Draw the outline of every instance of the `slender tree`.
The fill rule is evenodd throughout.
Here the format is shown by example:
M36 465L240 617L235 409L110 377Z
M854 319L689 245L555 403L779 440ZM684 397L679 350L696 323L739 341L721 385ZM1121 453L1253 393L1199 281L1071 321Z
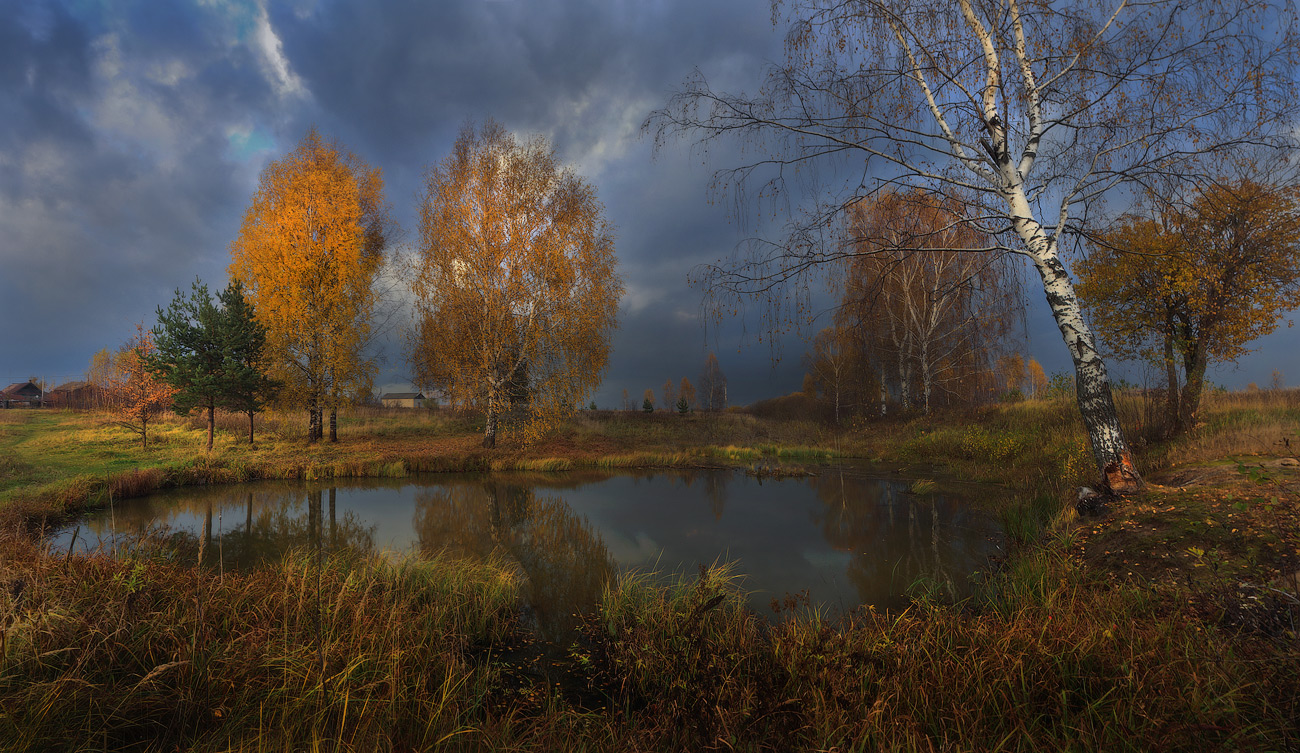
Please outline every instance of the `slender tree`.
M710 352L706 357L704 369L700 379L700 395L701 407L705 410L714 412L725 410L728 404L727 391L727 380L714 353Z
M1035 359L1030 358L1027 366L1028 376L1030 387L1030 397L1038 399L1045 397L1048 389L1048 380L1042 366Z
M557 162L553 148L540 137L521 143L499 124L489 120L480 128L464 127L450 155L427 171L420 201L420 242L412 289L416 299L417 326L408 343L408 357L420 382L442 388L460 402L477 405L486 412L483 446L495 447L499 424L513 404L523 410L522 428L525 439L537 437L597 387L606 367L623 284L615 272L613 232L593 187ZM526 374L527 402L511 400L511 385Z
M371 340L376 278L385 263L385 251L393 228L384 199L382 173L324 138L313 127L292 153L267 165L260 176L259 187L245 215L239 236L231 245L230 277L241 283L258 320L267 332L266 349L272 376L285 385L282 394L288 403L309 410L309 441L323 437L323 410L331 409L331 441L336 439L333 417L340 403L352 395L368 392L377 366L367 351Z
M647 413L652 413L655 409L655 394L653 388L647 388L643 396L642 410Z
M224 366L226 377L226 386L221 397L221 406L225 409L242 413L248 416L248 443L254 444L254 418L279 391L281 385L264 372L267 333L265 327L257 320L253 308L246 298L241 284L233 279L220 295L223 317Z
M120 370L110 383L110 390L114 397L115 412L120 426L140 435L143 448L147 448L147 434L149 423L172 403L174 389L156 375L149 363L155 352L152 333L144 328L143 324L137 324L137 334L130 339L119 353L117 360Z
M826 401L831 403L835 422L839 424L844 413L858 405L861 397L858 387L868 370L860 353L856 352L847 331L837 327L828 327L819 332L813 339L810 352L804 358L805 366L808 370L805 376L805 392L810 386L815 394L820 393Z
M866 195L901 185L925 187L938 194L960 189L973 209L962 218L993 238L988 253L1014 252L1033 265L1075 367L1077 399L1098 468L1111 491L1126 492L1142 484L1119 426L1106 371L1062 257L1072 238L1112 195L1160 176L1195 176L1204 172L1204 158L1243 146L1291 149L1294 143L1294 115L1300 105L1294 65L1300 44L1292 5L1277 0L1068 0L1058 3L964 0L794 0L774 6L789 22L785 62L769 66L763 87L752 97L714 92L700 74L647 122L660 143L681 132L709 140L739 135L753 138L759 158L718 176L718 187L748 186L764 197L787 195L786 170L804 175L821 167L844 187L793 219L790 235L775 244L758 243L736 263L705 270L700 279L722 305L760 294L780 317L801 315L810 300L806 273L853 251L851 245L828 234L834 216L857 205Z
M835 318L839 329L855 341L859 352L873 354L906 410L917 408L928 413L937 401L970 403L987 397L979 389L1011 329L1021 296L1016 275L1008 267L1006 255L972 253L963 249L985 248L989 237L961 221L967 210L962 202L920 191L885 192L849 210L846 217L855 247L843 279L843 297Z
M121 372L116 353L106 347L93 354L85 375L85 380L92 388L91 397L95 408L107 408L111 402L111 384L121 379Z

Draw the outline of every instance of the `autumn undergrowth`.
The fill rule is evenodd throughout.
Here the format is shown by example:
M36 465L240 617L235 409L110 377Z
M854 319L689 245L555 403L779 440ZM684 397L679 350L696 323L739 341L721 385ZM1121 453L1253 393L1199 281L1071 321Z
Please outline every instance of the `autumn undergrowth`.
M1293 656L1261 675L1256 650L1169 610L1168 604L1138 590L1102 588L1054 554L1043 551L1025 558L987 590L977 609L958 610L922 602L899 614L863 609L835 623L797 603L783 604L785 618L771 624L744 609L726 568L705 570L694 580L663 590L649 590L634 576L615 583L587 627L592 681L610 689L614 702L632 711L639 724L627 733L644 746L662 750L734 749L739 750L1193 750L1284 749L1295 745L1300 665Z

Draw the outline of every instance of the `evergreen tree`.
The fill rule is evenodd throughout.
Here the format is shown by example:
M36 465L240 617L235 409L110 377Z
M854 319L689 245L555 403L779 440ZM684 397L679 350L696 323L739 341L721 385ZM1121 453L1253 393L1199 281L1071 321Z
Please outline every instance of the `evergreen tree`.
M175 390L171 405L176 412L187 415L198 407L207 412L207 451L213 448L215 409L222 399L226 386L225 361L222 326L223 313L214 302L206 286L196 279L188 296L177 289L175 297L165 312L160 306L157 311L159 323L153 330L156 351L148 356L147 366Z
M256 320L252 306L245 297L241 283L233 279L220 296L223 309L226 385L220 405L224 408L246 414L249 420L248 440L251 445L254 440L254 417L279 390L280 384L266 375L261 368L267 335L265 327Z

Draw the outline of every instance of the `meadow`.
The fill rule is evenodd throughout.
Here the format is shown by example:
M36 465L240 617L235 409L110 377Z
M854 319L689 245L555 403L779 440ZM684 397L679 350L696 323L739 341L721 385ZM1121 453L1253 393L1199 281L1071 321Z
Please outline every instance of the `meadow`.
M1300 393L1282 390L1210 394L1196 435L1165 441L1158 402L1142 395L1120 396L1119 407L1149 489L1093 518L1076 515L1072 496L1094 473L1074 405L1064 401L1030 401L928 416L859 420L843 428L798 419L797 396L754 413L677 415L584 411L541 443L482 451L476 418L440 412L358 409L341 415L339 444L306 444L304 418L292 413L260 416L256 445L242 443L240 418L222 416L217 446L206 454L201 420L172 417L160 423L147 451L102 413L0 411L0 738L6 750L833 750L1283 750L1300 748L1299 465L1291 460L1300 437ZM754 473L808 473L834 457L858 457L917 480L953 477L1006 485L1015 493L999 512L1014 546L973 598L957 605L937 601L918 583L910 608L895 613L861 609L836 620L791 596L776 620L747 611L727 565L710 568L667 588L635 574L617 579L568 646L539 646L516 610L522 586L508 562L389 561L303 554L241 575L193 567L194 550L170 540L149 543L125 557L50 553L33 533L107 501L175 485L468 470L740 466Z

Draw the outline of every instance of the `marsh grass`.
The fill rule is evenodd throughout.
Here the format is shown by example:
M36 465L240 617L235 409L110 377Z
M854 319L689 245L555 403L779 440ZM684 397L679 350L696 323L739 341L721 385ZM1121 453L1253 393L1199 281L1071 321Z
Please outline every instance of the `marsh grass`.
M478 646L502 642L514 629L519 586L509 568L493 563L358 560L305 552L251 573L221 575L180 565L164 551L135 546L130 557L116 560L106 555L49 558L30 541L7 539L5 545L5 587L0 604L5 640L0 675L0 736L6 751L228 749L297 749L310 743L336 750L423 749L474 731L474 720L493 681L493 667L472 659Z
M813 612L767 625L742 609L725 569L703 572L697 581L649 595L635 578L616 583L589 627L599 677L637 717L656 749L815 750L1160 750L1287 749L1297 743L1295 723L1300 666L1294 657L1283 658L1261 676L1255 654L1183 615L1165 614L1168 605L1139 592L1103 588L1088 582L1064 560L1031 557L992 584L978 613L921 605L895 615L863 610L836 624Z

